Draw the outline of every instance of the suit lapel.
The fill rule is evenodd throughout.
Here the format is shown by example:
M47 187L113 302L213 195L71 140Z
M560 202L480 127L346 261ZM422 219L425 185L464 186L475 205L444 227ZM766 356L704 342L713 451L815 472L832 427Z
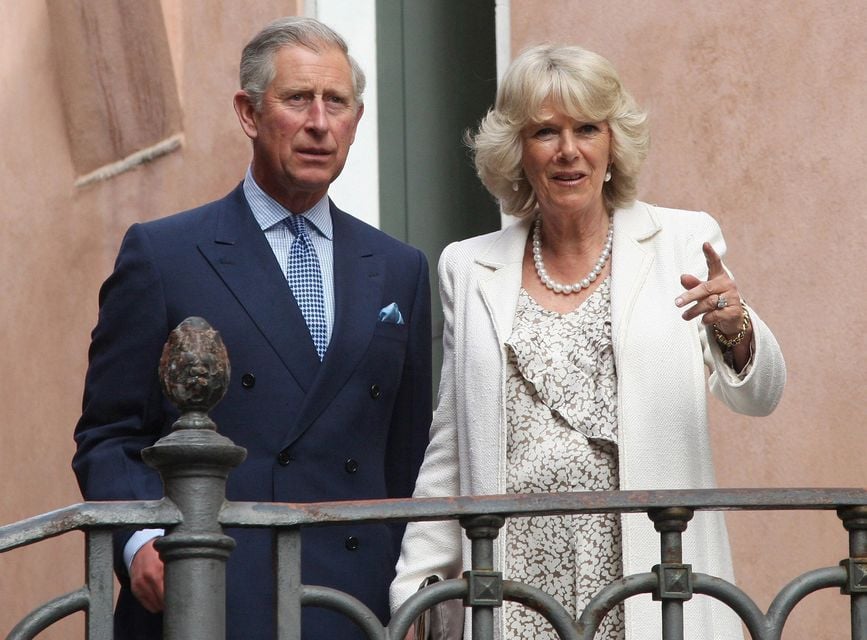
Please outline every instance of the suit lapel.
M367 350L375 329L381 304L386 268L385 257L361 241L357 232L353 227L359 223L332 204L331 209L333 226L334 262L335 315L331 341L323 361L306 397L297 422L288 436L287 444L301 435L317 418L340 391L356 369Z
M304 319L289 290L286 280L262 231L256 222L243 194L243 188L239 187L224 200L225 206L220 210L215 240L198 243L200 251L243 307L255 325L274 349L299 386L307 393L320 363Z

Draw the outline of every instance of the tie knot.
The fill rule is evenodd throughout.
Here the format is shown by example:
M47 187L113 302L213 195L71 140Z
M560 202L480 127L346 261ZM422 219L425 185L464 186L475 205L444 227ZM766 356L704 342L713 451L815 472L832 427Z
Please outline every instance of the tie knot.
M307 236L307 231L304 216L300 215L291 214L285 219L287 225L290 229L295 237Z

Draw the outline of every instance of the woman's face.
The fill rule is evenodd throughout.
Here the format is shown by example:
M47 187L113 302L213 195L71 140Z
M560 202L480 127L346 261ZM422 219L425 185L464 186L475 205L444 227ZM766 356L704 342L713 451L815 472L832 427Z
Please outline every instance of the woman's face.
M522 165L524 172L534 191L542 214L568 215L606 213L601 191L610 160L611 132L606 122L577 120L557 109L546 106L540 115L539 121L528 124L521 132L522 146Z

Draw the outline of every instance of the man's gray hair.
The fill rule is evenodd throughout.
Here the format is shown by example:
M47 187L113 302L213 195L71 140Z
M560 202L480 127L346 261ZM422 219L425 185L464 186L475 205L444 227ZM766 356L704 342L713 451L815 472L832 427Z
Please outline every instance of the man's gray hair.
M317 53L326 48L337 47L346 57L351 69L354 99L357 107L363 104L363 93L366 81L364 73L356 61L349 55L346 41L336 32L316 19L292 16L279 19L266 26L244 47L240 65L240 86L248 95L256 111L260 110L264 93L274 78L275 72L273 61L274 55L282 48L288 46L302 46Z

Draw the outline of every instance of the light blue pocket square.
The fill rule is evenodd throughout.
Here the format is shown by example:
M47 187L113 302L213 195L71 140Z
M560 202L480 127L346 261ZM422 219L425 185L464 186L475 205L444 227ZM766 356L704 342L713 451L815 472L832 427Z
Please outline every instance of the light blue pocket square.
M390 323L399 325L404 324L404 320L397 304L394 302L382 308L379 312L379 321L386 323Z

